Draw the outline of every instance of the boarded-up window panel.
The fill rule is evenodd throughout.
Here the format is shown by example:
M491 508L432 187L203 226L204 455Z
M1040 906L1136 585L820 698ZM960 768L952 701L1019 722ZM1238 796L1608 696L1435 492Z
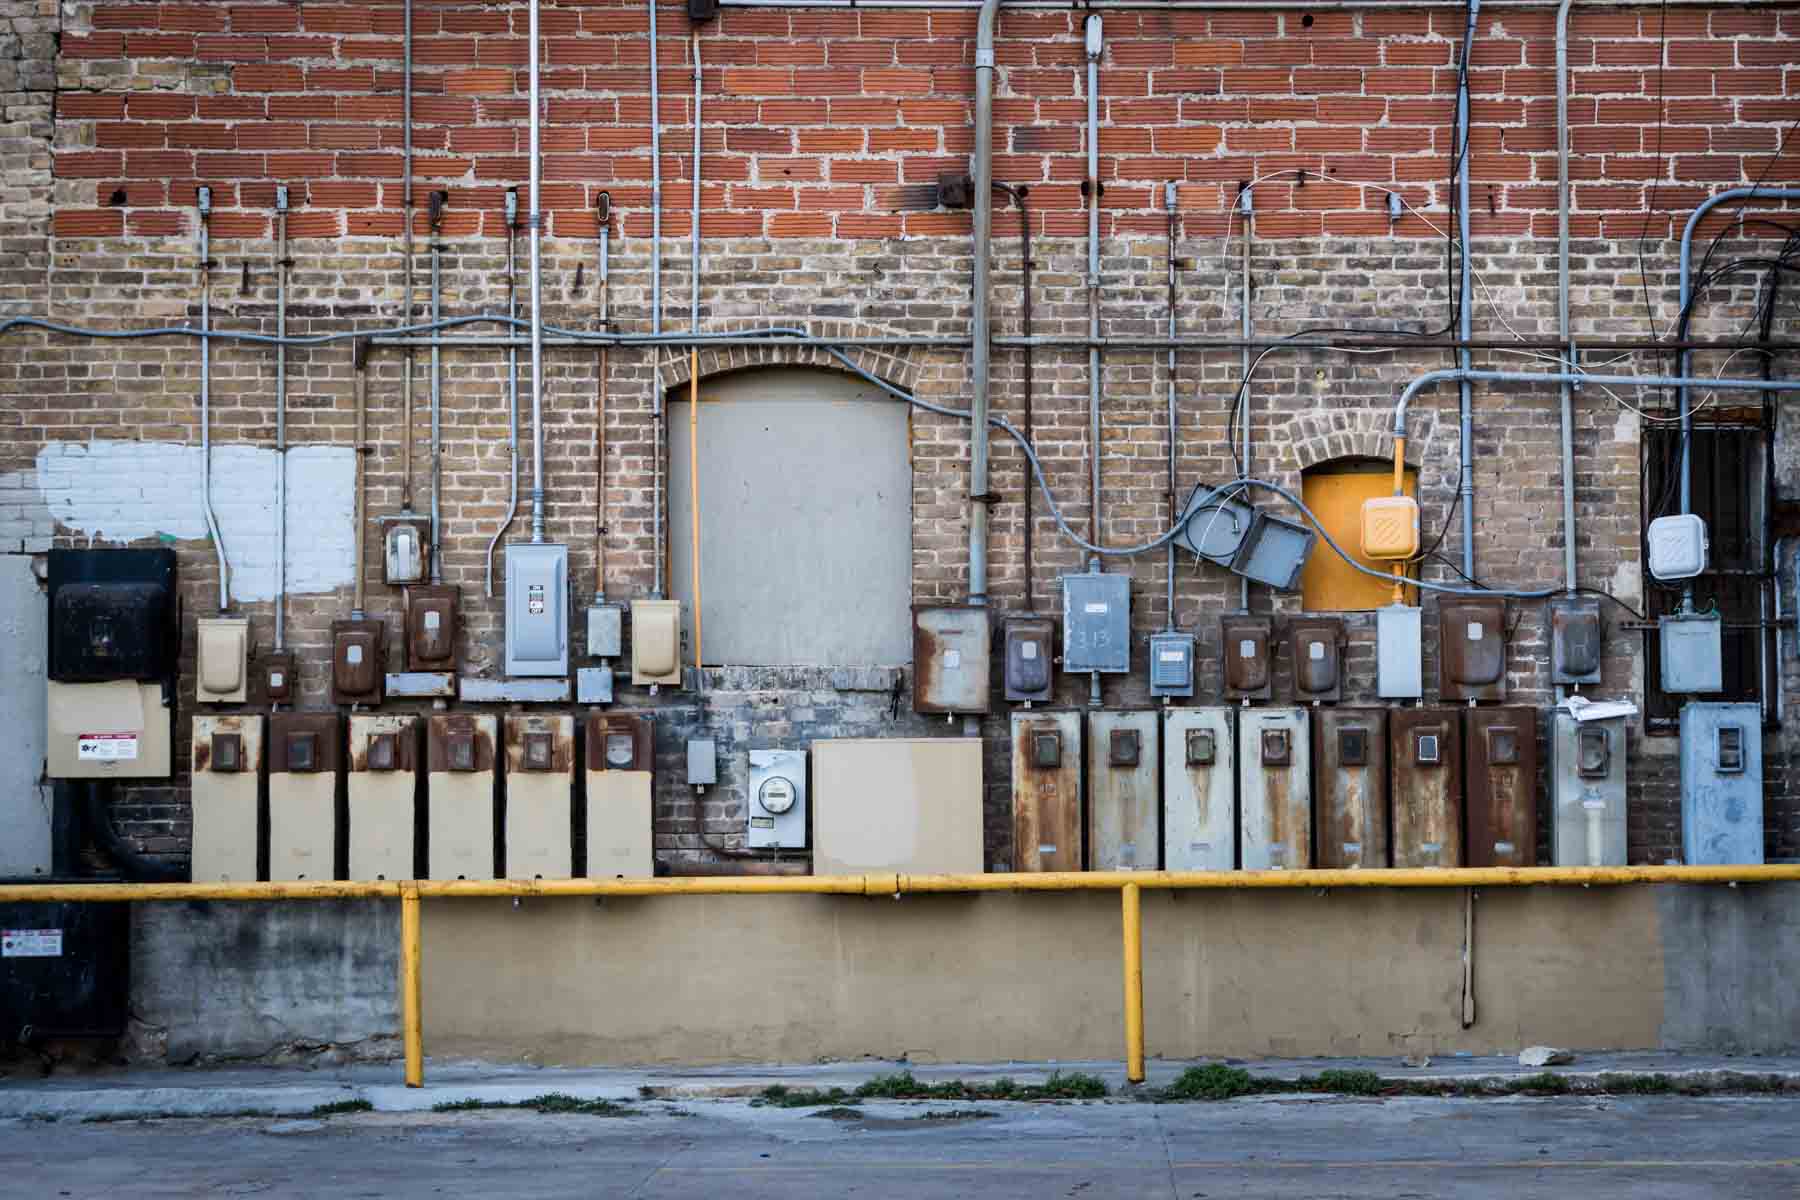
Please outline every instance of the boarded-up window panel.
M1361 510L1364 500L1392 494L1392 464L1369 459L1321 464L1303 475L1303 499L1326 533L1365 566L1391 574L1391 564L1364 558L1361 554ZM1392 583L1360 573L1342 559L1321 539L1308 559L1302 575L1302 593L1305 610L1319 612L1369 610L1391 603ZM1407 496L1416 495L1416 471L1406 470L1402 483ZM1407 604L1417 604L1416 589L1407 588Z

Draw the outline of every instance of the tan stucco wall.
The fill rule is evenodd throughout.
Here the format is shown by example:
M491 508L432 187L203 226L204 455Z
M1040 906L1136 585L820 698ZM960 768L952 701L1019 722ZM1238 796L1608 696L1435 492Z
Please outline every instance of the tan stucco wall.
M1123 1056L1118 897L1101 893L880 898L737 896L617 900L427 901L424 909L425 1035L429 1054L556 1063L787 1061L905 1055L919 1062L1117 1058ZM1538 1042L1586 1048L1655 1048L1663 1023L1664 970L1654 889L1538 889L1483 892L1475 910L1476 1023L1462 1030L1462 890L1146 894L1144 900L1147 1050L1159 1056L1505 1052Z

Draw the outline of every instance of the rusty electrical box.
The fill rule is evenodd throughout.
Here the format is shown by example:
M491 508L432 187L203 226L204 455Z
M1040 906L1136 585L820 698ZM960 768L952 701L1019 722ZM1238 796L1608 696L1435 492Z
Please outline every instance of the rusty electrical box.
M1297 702L1336 702L1341 698L1342 676L1342 653L1345 642L1344 624L1341 618L1306 617L1293 619L1288 626L1288 640L1293 673L1294 697Z
M296 658L292 651L278 651L259 657L256 672L265 701L270 704L292 704L298 695L298 684Z
M305 713L281 712L269 718L269 877L273 880L329 880L336 877L338 775L343 759L343 731L337 713Z
M1537 717L1534 709L1516 706L1465 710L1462 717L1465 754L1465 813L1467 836L1467 865L1474 867L1500 866L1527 867L1536 865L1537 813Z
M589 714L586 723L586 762L588 771L652 771L652 719L647 716L608 712Z
M1272 694L1272 622L1270 618L1239 615L1221 617L1221 654L1225 696L1229 699L1269 699Z
M1159 868L1161 804L1157 754L1158 713L1153 710L1102 710L1087 713L1088 808L1086 832L1088 867L1095 870L1155 870Z
M1321 869L1382 868L1388 865L1389 850L1387 734L1387 710L1375 708L1323 709L1313 714L1313 754L1317 796L1315 810L1316 848L1314 866Z
M191 877L194 882L249 881L258 877L261 834L258 802L265 743L265 717L259 714L197 715L193 719L191 750L192 773L191 800Z
M573 875L575 732L574 718L567 714L508 714L504 719L507 782L504 807L505 869L509 879L567 878ZM586 830L580 830L584 844Z
M335 713L289 713L272 715L269 759L271 773L336 773L341 760L339 741L339 716Z
M355 714L349 717L347 794L349 879L356 880L407 879L419 875L417 855L419 738L420 718L409 714Z
M1014 711L1011 720L1012 764L1013 864L1019 872L1074 871L1083 870L1082 775L1082 714L1078 712L1037 710L1029 712Z
M491 713L432 714L427 723L428 819L427 842L428 876L433 879L485 879L494 877L496 838L496 752L499 718Z
M1548 605L1551 640L1551 683L1559 685L1599 683L1601 679L1603 639L1599 597L1590 595L1575 595L1552 598Z
M431 716L428 726L427 769L433 773L459 773L494 770L495 756L493 718L483 715L455 713Z
M408 670L420 672L454 672L457 668L456 650L459 591L456 587L444 585L422 585L407 588L405 595L405 657Z
M383 622L373 619L333 621L331 629L332 647L331 697L334 704L378 704L382 700L385 664L385 639Z
M1310 710L1297 708L1254 708L1241 710L1238 722L1240 861L1245 870L1306 869L1311 866L1312 826Z
M969 606L920 606L914 607L913 674L913 709L920 713L987 713L990 707L989 686L990 629L987 609Z
M1393 709L1389 715L1390 790L1392 813L1391 843L1394 867L1453 867L1462 865L1462 785L1461 710L1450 708Z
M1444 700L1504 700L1506 693L1506 601L1500 597L1446 598L1440 603L1440 698Z
M1004 623L1004 684L1006 701L1031 703L1051 700L1053 692L1054 678L1052 656L1055 643L1055 622L1048 617L1014 617Z

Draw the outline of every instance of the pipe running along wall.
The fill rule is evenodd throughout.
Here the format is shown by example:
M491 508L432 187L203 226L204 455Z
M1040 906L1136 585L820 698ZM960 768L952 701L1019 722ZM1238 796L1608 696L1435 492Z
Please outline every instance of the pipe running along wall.
M1564 344L1560 353L1564 372L1573 372L1576 364L1572 350L1569 299L1570 282L1569 169L1570 131L1568 117L1568 29L1571 0L1560 0L1557 12L1555 42L1557 102L1558 272L1558 337ZM1571 596L1577 591L1575 500L1573 385L1566 381L1559 384L1560 441L1565 586Z
M651 291L650 300L650 323L652 338L661 336L662 185L660 148L661 140L657 0L646 0L648 15L651 158L652 183L651 190L652 228L650 258ZM664 597L665 561L665 540L663 530L665 467L665 402L660 382L661 351L653 349L651 353L651 371L653 443L652 496L653 584L651 594L654 599Z
M430 461L430 577L433 584L442 584L442 518L441 514L442 466L442 371L441 348L433 345L430 355L429 407L430 433L429 457ZM441 260L442 254L441 225L448 192L433 190L428 199L430 274L429 308L432 322L441 321L442 279Z
M1468 70L1481 0L1468 0L1457 101L1458 146L1452 146L1457 159L1456 184L1457 194L1459 254L1458 336L1465 344L1472 335L1472 265L1470 255L1469 188L1470 103ZM1472 389L1470 383L1471 354L1466 347L1459 351L1459 364L1464 373L1459 381L1460 468L1460 498L1463 512L1461 534L1463 575L1474 578L1474 499Z
M414 239L413 68L414 33L413 28L413 0L403 0L402 138L403 142L402 185L403 220L402 263L402 324L412 325L414 317L415 285ZM402 477L401 505L403 513L412 514L412 453L415 421L413 389L416 361L410 346L404 356L402 380L402 421L401 425Z
M199 388L202 488L202 503L207 527L215 549L218 567L220 613L226 612L230 605L230 569L227 551L215 513L212 496L210 421L211 341L210 298L211 259L210 252L211 187L202 186L196 191L199 222L198 239L200 298L201 359Z
M285 650L285 622L287 563L287 441L286 418L287 383L287 349L284 344L276 350L276 436L277 470L276 494L277 564L277 589L274 604L274 650ZM276 246L277 313L276 326L278 335L285 337L287 329L288 253L288 188L279 184L275 190L277 235Z
M1088 234L1087 290L1090 339L1100 337L1100 274L1101 266L1099 209L1101 198L1099 171L1098 66L1104 51L1103 19L1091 12L1085 22L1085 48L1087 71L1087 126L1086 130ZM1090 540L1097 546L1104 544L1101 513L1101 415L1102 369L1100 348L1091 342L1089 352ZM1104 568L1097 552L1089 562L1095 572ZM1097 695L1099 682L1098 673L1093 675L1093 690Z
M995 40L999 0L984 0L978 15L975 60L976 90L974 115L972 312L971 321L971 454L968 505L969 547L968 601L973 606L985 606L987 599L990 374L991 370L990 259L993 199L993 97L996 71Z
M531 541L537 545L545 541L545 498L543 474L543 451L542 404L544 387L543 368L542 275L541 147L540 32L540 0L530 0L528 8L529 170L529 268L532 393L531 398L532 478L531 511Z
M493 598L494 558L498 545L516 518L519 494L520 462L518 438L519 408L519 359L517 345L508 345L507 350L507 368L509 476L509 496L507 509L488 546L486 558L486 596ZM507 317L517 318L517 261L518 196L516 188L509 188L505 194L504 215L506 230L506 277Z

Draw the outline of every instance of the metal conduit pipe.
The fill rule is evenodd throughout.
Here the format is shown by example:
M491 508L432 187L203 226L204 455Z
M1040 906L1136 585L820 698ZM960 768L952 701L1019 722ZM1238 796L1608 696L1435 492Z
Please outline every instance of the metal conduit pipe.
M1097 340L1100 335L1099 297L1100 285L1100 237L1099 218L1100 192L1098 140L1098 66L1104 50L1102 17L1090 12L1085 23L1085 45L1087 68L1087 147L1088 263L1087 283L1089 321L1089 363L1090 541L1097 546L1104 544L1101 522L1101 355ZM1100 555L1093 555L1089 567L1096 572L1103 569ZM1097 691L1098 673L1094 677Z
M430 356L429 404L430 408L430 577L433 584L442 583L441 488L442 438L441 394L442 373L441 347L432 346ZM434 324L441 319L441 259L442 255L441 224L447 192L435 189L429 196L430 251L430 318Z
M1177 352L1172 345L1166 353L1166 393L1169 439L1167 500L1171 525L1178 517L1177 475L1178 441L1179 437L1176 382ZM1178 186L1173 180L1165 183L1164 194L1168 225L1167 240L1167 326L1171 341L1175 340L1177 328L1177 272L1176 255L1178 232ZM1166 630L1172 632L1176 629L1175 613L1177 560L1174 542L1167 547Z
M1644 386L1666 388L1697 386L1720 390L1747 390L1763 392L1800 392L1800 379L1770 380L1720 377L1714 378L1681 376L1596 374L1584 372L1529 372L1455 368L1435 370L1416 377L1405 386L1397 402L1393 435L1404 440L1408 406L1413 397L1426 387L1449 381L1459 381L1464 377L1476 382L1540 384L1575 383L1585 382L1608 386Z
M352 620L362 620L365 616L365 548L367 517L366 477L366 459L370 450L367 434L367 375L369 338L359 337L352 342L355 436L355 535L353 557L353 587Z
M702 147L702 68L699 29L696 25L691 35L693 68L693 148L690 235L690 329L697 334L700 327L700 303Z
M493 598L494 558L498 545L516 518L519 492L520 461L517 429L519 418L519 364L517 339L507 346L508 404L509 420L507 434L509 453L509 500L507 512L493 536L487 549L485 595ZM518 217L518 197L516 188L509 188L505 194L507 316L514 319L517 310L516 245Z
M413 146L413 0L403 0L403 110L402 114L403 172L402 324L413 324L414 294L414 251ZM409 346L404 358L402 382L402 510L410 514L412 510L412 447L414 428L413 390L415 367L415 356Z
M219 591L219 612L224 613L230 606L230 568L227 552L212 502L210 415L211 338L202 337L199 390L200 410L199 417L202 457L201 463L203 508L209 535L213 542L218 563ZM210 277L211 271L210 246L211 188L203 186L197 190L200 300L200 328L203 333L210 331Z
M529 270L532 391L531 397L532 453L531 538L534 545L545 542L544 510L542 400L544 387L543 372L543 344L541 243L542 238L541 179L540 0L530 0L528 8L528 84L530 109L528 144L529 168Z
M991 379L990 251L993 203L993 97L996 68L995 41L999 0L984 0L978 15L975 62L976 74L973 165L973 238L971 343L971 459L968 503L969 563L968 601L973 606L987 605L988 549L989 436L988 421Z
M278 582L274 605L274 650L285 650L287 503L287 439L285 415L287 392L286 345L278 345L276 352L276 434L277 468L276 493L277 564ZM276 251L277 308L276 325L278 336L286 337L288 262L287 231L288 188L279 184L275 190L277 232Z
M1555 44L1557 100L1558 272L1558 334L1564 345L1561 352L1563 371L1572 372L1576 366L1571 340L1570 303L1569 157L1570 141L1568 114L1568 29L1571 0L1561 0L1557 9ZM1573 385L1565 381L1559 385L1559 403L1565 586L1572 596L1577 589L1575 502Z
M657 0L646 0L648 11L651 158L652 175L651 204L652 210L650 319L652 336L661 336L662 192L660 148L661 140ZM653 440L653 476L652 521L654 574L651 597L662 598L664 594L665 562L664 515L664 440L665 400L660 383L661 351L653 351L651 372Z
M722 8L775 8L956 10L977 8L982 0L718 0ZM1287 0L1082 0L1081 9L1101 11L1234 10L1292 10L1295 6ZM1464 9L1466 0L1322 0L1309 8L1327 10L1387 10L1408 11L1433 8ZM1011 6L1021 9L1069 11L1070 0L1011 0ZM1487 0L1490 7L1514 9L1535 9L1548 7L1548 0ZM1641 7L1644 0L1588 0L1596 7ZM1670 7L1698 7L1717 4L1717 0L1669 0ZM1792 0L1741 0L1744 7L1771 7Z
M1244 343L1240 352L1240 386L1239 401L1241 417L1241 474L1246 477L1251 476L1251 362L1248 343L1252 333L1251 288L1251 264L1254 214L1252 188L1247 185L1240 190L1238 202L1243 220L1242 248L1240 282L1240 333ZM1250 608L1250 582L1247 576L1240 578L1240 608L1246 613Z
M1458 232L1461 249L1459 255L1459 338L1465 342L1471 337L1473 301L1469 222L1470 126L1469 80L1466 71L1460 73L1457 106L1460 147L1452 147L1458 162L1457 180ZM1473 362L1469 350L1465 348L1459 351L1459 364L1464 372L1459 382L1460 464L1459 468L1462 514L1462 572L1472 578L1475 572L1474 547L1474 499L1472 391L1469 372ZM1462 53L1463 62L1468 62L1476 28L1480 0L1469 0Z

